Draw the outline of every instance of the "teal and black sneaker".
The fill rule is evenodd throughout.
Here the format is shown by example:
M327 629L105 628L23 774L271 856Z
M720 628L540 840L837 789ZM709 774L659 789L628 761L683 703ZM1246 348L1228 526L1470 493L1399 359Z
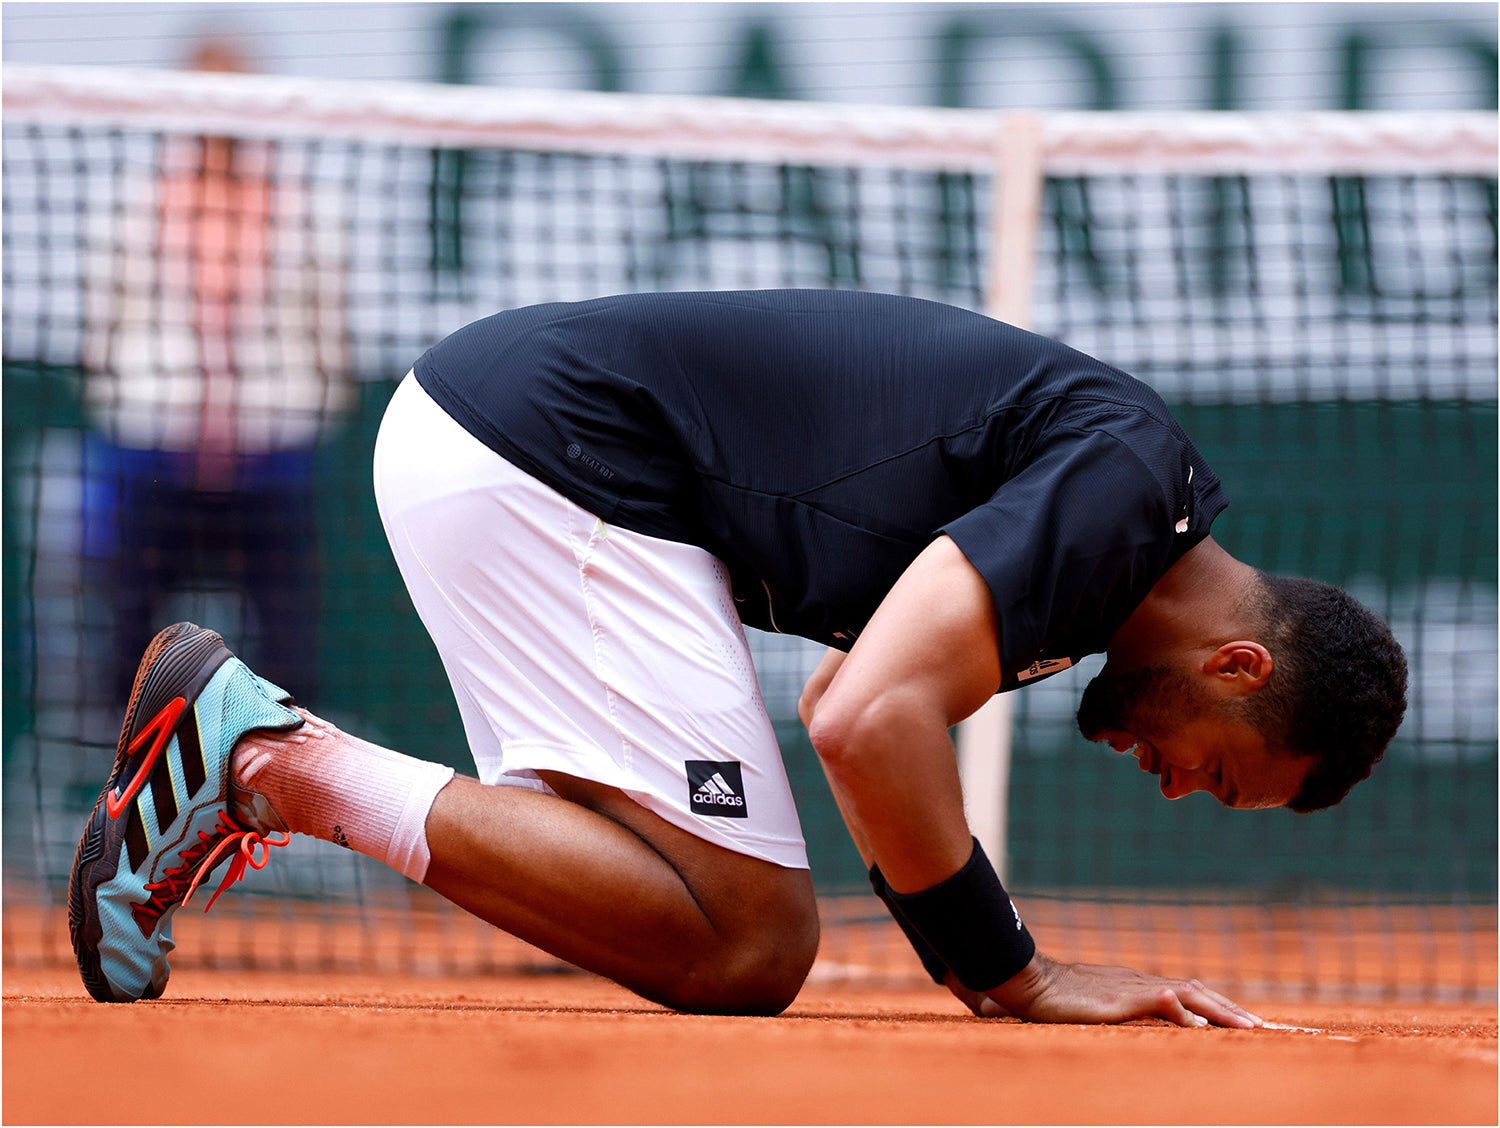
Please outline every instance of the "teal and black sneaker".
M217 894L242 876L247 865L262 869L270 846L286 845L290 834L264 802L253 810L230 791L230 753L240 737L255 730L292 730L304 724L286 692L255 675L231 653L218 633L185 622L164 629L152 640L138 668L111 775L87 823L74 859L69 888L69 928L83 983L96 1001L127 1002L161 996L170 973L171 917L219 863L234 859Z

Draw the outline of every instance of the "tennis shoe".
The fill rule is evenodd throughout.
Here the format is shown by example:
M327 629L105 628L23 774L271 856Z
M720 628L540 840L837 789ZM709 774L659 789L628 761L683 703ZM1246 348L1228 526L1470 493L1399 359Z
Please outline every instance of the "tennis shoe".
M185 622L160 631L146 650L135 678L112 772L87 823L74 859L69 888L69 930L83 982L92 997L103 1002L126 1002L160 997L169 978L173 915L222 861L231 861L226 876L204 910L249 867L263 868L270 847L287 844L289 831L262 797L241 794L230 786L230 755L239 738L256 730L287 731L303 725L288 693L252 673L225 645L220 634Z

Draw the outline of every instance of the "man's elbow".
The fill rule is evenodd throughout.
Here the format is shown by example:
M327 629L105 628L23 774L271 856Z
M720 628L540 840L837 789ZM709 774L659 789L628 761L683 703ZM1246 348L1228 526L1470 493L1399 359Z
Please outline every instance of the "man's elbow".
M846 778L857 773L861 762L880 757L883 752L907 746L924 720L926 710L907 693L895 689L864 698L831 693L824 696L805 719L813 747L827 770L836 778Z
M840 758L849 744L850 722L847 716L823 705L821 701L809 703L805 694L799 702L799 714L805 726L814 749L820 760L828 764Z

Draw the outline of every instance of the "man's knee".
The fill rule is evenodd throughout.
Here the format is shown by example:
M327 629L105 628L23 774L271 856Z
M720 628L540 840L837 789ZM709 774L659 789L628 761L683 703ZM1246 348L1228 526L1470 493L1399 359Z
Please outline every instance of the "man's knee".
M781 1013L794 1001L809 973L817 953L819 928L815 906L803 913L789 914L779 928L768 930L738 946L727 959L725 979L730 1007L734 1013L772 1015Z
M777 1015L793 1002L807 977L816 956L819 938L819 921L809 885L806 895L787 899L746 926L725 931L724 943L685 971L679 990L666 1002L676 1009L691 1013L753 1015Z

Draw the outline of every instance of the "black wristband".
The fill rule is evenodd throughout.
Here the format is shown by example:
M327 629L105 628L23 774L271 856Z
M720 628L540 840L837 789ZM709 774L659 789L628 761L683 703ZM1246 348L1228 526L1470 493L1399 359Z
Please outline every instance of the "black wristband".
M907 895L888 889L889 901L916 930L939 959L946 964L965 987L978 992L990 991L1025 968L1035 954L1036 946L1005 891L995 871L976 839L968 862L955 875L928 889Z
M935 983L943 984L948 968L916 930L891 899L891 893L878 866L872 866L869 872L869 878L875 893L884 904L913 947L924 968Z

